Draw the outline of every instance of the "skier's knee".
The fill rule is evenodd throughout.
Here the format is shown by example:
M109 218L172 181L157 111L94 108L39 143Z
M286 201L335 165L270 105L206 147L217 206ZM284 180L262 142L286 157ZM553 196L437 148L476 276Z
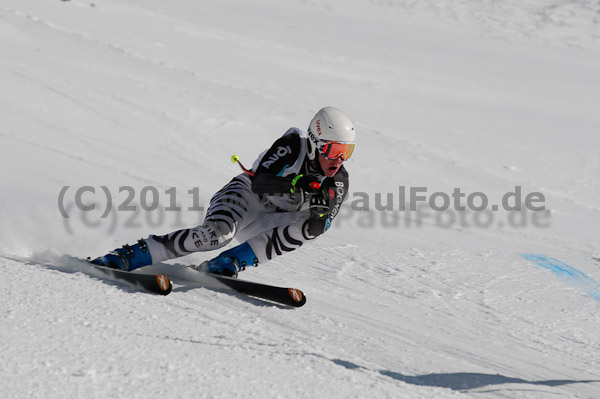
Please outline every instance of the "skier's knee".
M223 247L230 243L235 236L235 228L224 222L218 221L208 221L199 229L201 236L197 238L200 239L204 242L209 244L211 248L215 249Z
M316 219L310 218L305 223L303 227L304 230L311 239L316 237L324 233L329 229L330 225L330 220L327 218L320 219Z

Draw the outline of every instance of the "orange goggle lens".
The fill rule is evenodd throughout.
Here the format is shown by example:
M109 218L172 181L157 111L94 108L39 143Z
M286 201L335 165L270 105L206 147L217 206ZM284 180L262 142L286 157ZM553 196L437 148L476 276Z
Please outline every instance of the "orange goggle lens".
M319 146L319 150L322 156L326 159L330 160L334 160L340 158L340 157L344 160L349 159L353 152L355 145L354 143L331 141L322 141Z

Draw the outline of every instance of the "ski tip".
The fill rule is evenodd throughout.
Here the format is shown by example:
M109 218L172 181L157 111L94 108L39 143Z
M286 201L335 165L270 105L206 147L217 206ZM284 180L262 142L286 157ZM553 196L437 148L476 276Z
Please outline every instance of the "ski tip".
M293 301L289 304L294 307L299 307L303 306L306 302L306 297L302 291L298 289L292 288L288 288L288 292L292 300Z
M158 294L163 295L168 295L172 290L172 284L171 280L167 277L160 274L156 276L157 285L159 290L157 292Z

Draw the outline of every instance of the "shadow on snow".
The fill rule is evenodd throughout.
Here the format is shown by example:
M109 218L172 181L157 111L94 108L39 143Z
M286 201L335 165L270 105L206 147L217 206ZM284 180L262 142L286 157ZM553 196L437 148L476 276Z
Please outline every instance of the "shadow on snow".
M422 386L446 388L453 390L460 391L474 389L493 385L512 384L526 384L547 386L552 387L580 383L598 383L600 380L553 380L531 381L518 378L509 377L498 374L469 373L465 372L461 373L448 373L428 374L415 376L411 376L387 370L380 370L379 373L386 376L409 384ZM348 369L365 369L365 368L350 362L338 359L334 359L334 363Z

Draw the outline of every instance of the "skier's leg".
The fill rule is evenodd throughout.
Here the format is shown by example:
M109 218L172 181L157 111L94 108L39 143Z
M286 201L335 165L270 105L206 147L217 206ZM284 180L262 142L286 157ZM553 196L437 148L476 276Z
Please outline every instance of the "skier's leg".
M305 242L317 238L309 233L309 223L310 217L308 212L295 212L293 213L271 213L255 221L255 224L266 223L272 226L269 230L260 233L241 244L220 254L216 257L199 265L198 269L207 272L232 276L245 269L246 266L256 266L260 263L265 263L277 256L290 252L302 246Z
M299 248L305 243L316 238L316 237L309 232L310 216L308 212L301 212L302 216L298 218L293 222L289 224L279 226L250 238L246 242L253 250L257 258L259 263L265 263L276 257L295 250Z
M243 228L253 220L260 213L262 206L258 198L251 190L251 182L245 174L236 177L213 196L203 224L194 228L181 230L162 236L151 235L147 240L153 261L157 262L182 256L195 252L216 250L226 246L236 235L239 229Z
M137 244L116 249L104 256L94 259L92 263L126 270L132 270L155 263L189 254L193 252L215 250L223 247L231 241L239 229L252 221L262 208L257 196L251 190L251 183L248 177L240 174L213 196L203 225L189 229L184 229L160 236L152 235L144 240L139 240Z

